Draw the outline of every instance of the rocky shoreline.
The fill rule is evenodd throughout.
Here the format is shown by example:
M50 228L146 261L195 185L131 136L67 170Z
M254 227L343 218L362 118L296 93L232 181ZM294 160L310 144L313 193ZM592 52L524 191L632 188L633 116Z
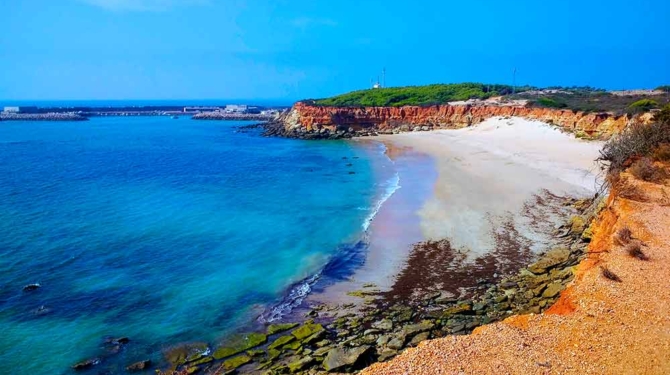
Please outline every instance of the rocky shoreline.
M44 113L32 114L12 113L8 113L0 112L0 121L85 121L89 120L88 118L75 113Z
M193 343L176 346L164 351L165 358L171 368L162 374L189 374L196 373L213 374L246 373L278 374L295 373L314 374L332 372L354 372L376 362L384 362L425 340L452 335L468 334L478 326L501 320L516 314L541 313L553 305L560 293L573 278L575 266L584 258L591 234L589 225L602 207L603 199L583 200L565 198L563 204L577 209L580 214L571 217L565 224L556 230L558 245L548 250L531 264L514 274L500 275L494 280L481 279L463 296L456 297L438 291L424 294L410 300L395 300L387 298L372 285L365 285L363 290L348 293L362 299L362 308L354 309L353 305L333 306L325 305L313 306L306 315L307 321L301 324L290 322L268 325L265 332L253 332L229 337L222 346L213 348L205 343ZM129 365L129 371L138 369L143 361Z

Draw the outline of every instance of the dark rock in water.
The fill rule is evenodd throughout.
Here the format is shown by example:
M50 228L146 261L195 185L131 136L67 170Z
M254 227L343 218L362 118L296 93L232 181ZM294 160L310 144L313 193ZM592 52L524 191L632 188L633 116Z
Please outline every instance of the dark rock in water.
M144 360L142 361L136 362L126 367L127 372L134 372L148 370L151 365L151 360Z
M114 340L117 343L124 345L129 343L130 341L131 340L127 337L120 337Z
M173 365L179 365L202 358L204 356L209 352L209 346L205 343L187 343L169 349L163 354L168 362Z
M349 170L348 174L352 175L356 173L354 171L350 171Z
M32 283L24 286L23 289L24 292L33 291L38 289L42 286L38 283Z
M97 365L101 362L99 358L91 358L93 359L89 359L79 362L72 366L73 369L78 371L83 370L85 370Z
M34 315L39 316L41 316L49 314L52 310L52 309L43 305L31 311Z
M353 166L353 164L351 163L347 163L346 166L349 167Z
M371 352L372 346L360 346L362 347L348 348L339 347L329 351L323 363L323 366L326 371L330 372L346 370L354 370L367 364L366 358Z

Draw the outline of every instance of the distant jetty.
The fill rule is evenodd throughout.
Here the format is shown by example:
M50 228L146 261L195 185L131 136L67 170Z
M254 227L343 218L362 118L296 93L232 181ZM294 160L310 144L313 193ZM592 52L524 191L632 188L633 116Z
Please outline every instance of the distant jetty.
M84 121L88 120L88 118L75 113L14 113L0 112L0 121Z
M197 120L218 120L241 121L247 120L256 121L268 121L272 120L276 117L276 113L266 114L263 113L259 114L233 113L229 113L221 111L213 111L211 112L203 112L193 115L192 119Z

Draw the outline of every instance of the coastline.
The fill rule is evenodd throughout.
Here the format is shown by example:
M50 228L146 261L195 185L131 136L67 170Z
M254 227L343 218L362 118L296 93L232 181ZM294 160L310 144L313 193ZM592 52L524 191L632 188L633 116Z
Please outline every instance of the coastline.
M378 361L385 361L429 338L468 333L478 326L521 312L542 312L552 305L560 291L572 278L571 267L581 259L586 243L581 237L585 227L575 231L570 220L593 209L594 205L588 198L594 194L596 177L588 167L596 157L600 144L578 140L547 124L515 118L495 118L469 129L414 133L375 138L386 145L387 155L395 160L401 187L380 208L368 228L366 246L359 255L365 258L348 279L328 283L323 290L314 290L297 309L273 323L285 324L303 321L302 325L288 334L262 338L271 345L256 358L251 350L237 367L242 372L319 370L349 372ZM218 369L228 369L240 357L216 356L217 351L232 352L225 346L215 350L214 358L225 360ZM551 266L536 266L533 273L517 273L535 261L540 264L551 258ZM510 286L520 294L517 298L508 297ZM490 178L496 176L495 183L477 183ZM300 333L300 328L310 331L308 339ZM544 146L557 142L552 150ZM523 153L508 151L516 149L527 150ZM505 147L490 147L501 142ZM445 233L444 228L457 230Z
M184 346L173 348L165 354L175 368L192 371L277 372L327 371L350 372L376 362L384 362L427 339L468 333L477 327L518 313L541 312L553 305L559 293L573 277L572 267L582 259L587 242L583 234L597 204L586 198L593 196L596 178L589 166L597 155L600 144L579 140L547 124L515 118L494 118L472 128L431 132L412 133L376 138L385 143L387 155L396 161L401 187L384 202L370 224L365 242L354 245L351 259L356 265L350 277L326 283L326 287L319 291L320 279L310 286L317 286L293 312L267 326L267 334L253 333L232 337L211 353L200 351L174 361L174 352L184 352ZM239 337L253 341L253 346L239 346ZM575 217L583 224L575 230ZM285 329L276 332L277 324Z

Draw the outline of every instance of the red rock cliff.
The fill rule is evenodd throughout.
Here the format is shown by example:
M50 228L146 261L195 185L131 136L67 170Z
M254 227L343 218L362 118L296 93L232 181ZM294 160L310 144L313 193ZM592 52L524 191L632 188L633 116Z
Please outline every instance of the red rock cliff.
M500 106L438 105L426 107L407 106L403 107L357 107L347 108L314 106L299 102L287 113L282 116L283 134L314 138L307 135L321 135L317 138L353 135L365 135L378 132L383 133L417 130L427 130L443 128L456 128L474 125L492 117L503 116L514 116L551 123L572 132L584 133L592 137L605 137L618 132L633 122L648 123L651 119L651 113L636 116L624 115L617 116L609 113L596 113L574 112L570 110L563 110L514 106Z

